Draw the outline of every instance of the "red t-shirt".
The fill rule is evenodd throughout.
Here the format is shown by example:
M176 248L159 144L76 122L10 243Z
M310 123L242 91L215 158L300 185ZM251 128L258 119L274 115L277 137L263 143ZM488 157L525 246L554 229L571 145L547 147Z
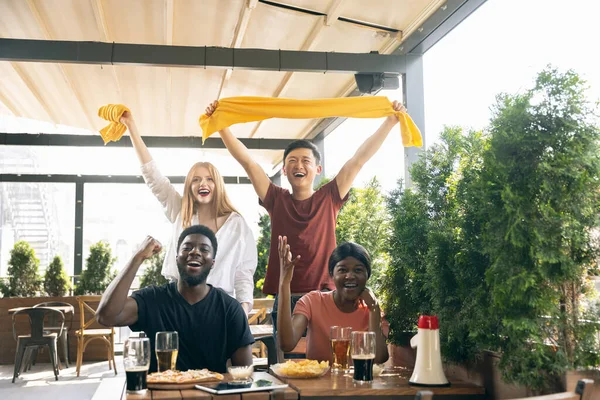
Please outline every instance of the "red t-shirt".
M343 200L340 196L336 181L334 179L317 190L310 198L303 200L294 200L288 190L271 183L264 201L259 203L268 211L271 221L271 240L268 266L263 289L264 294L276 294L278 290L280 269L278 251L278 235L287 236L289 245L293 256L300 255L301 257L295 267L291 287L291 293L305 293L313 290L334 289L334 285L328 273L328 260L336 245L336 238L335 233L337 216L348 195Z

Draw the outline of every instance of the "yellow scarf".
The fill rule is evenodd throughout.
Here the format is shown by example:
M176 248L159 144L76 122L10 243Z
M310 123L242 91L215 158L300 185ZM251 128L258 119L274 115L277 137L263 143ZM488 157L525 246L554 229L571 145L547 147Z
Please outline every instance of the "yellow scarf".
M110 122L111 123L99 131L105 144L111 141L118 141L126 131L127 127L119 121L125 111L130 112L130 110L125 106L121 104L110 104L100 107L98 112L98 116Z
M210 118L203 114L200 118L200 123L203 133L203 141L217 131L238 123L260 121L271 118L287 118L294 119L340 117L369 118L378 118L395 114L399 119L403 145L407 147L415 146L422 147L422 139L420 131L408 114L394 111L392 104L387 97L376 96L374 97L354 97L310 100L299 100L279 98L255 97L236 97L221 99L215 111Z

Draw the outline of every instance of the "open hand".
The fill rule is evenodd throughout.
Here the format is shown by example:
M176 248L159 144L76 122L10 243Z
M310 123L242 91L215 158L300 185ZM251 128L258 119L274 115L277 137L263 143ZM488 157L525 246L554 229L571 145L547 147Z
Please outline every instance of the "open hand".
M144 241L140 246L136 254L138 256L145 260L160 252L162 248L162 246L160 242L150 236L147 236Z
M216 109L218 105L218 101L216 100L210 104L205 110L205 114L209 117L213 114Z
M287 236L279 236L278 241L278 246L280 265L280 282L284 282L289 283L292 279L294 267L300 258L299 254L294 259L290 250L290 246L287 244Z

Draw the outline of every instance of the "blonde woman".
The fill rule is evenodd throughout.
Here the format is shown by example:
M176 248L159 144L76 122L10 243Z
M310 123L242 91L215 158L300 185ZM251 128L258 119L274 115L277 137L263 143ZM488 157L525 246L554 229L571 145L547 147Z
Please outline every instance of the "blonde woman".
M239 301L247 314L252 309L253 297L253 277L257 264L257 255L256 244L251 231L244 219L235 209L227 195L223 178L214 166L207 162L199 162L192 166L186 177L183 196L178 193L168 179L160 173L138 131L132 115L127 111L120 121L127 126L132 142L141 165L142 173L147 184L164 209L166 216L172 224L171 242L167 247L162 273L168 279L177 280L179 276L176 260L177 253L176 249L177 239L183 230L193 225L205 225L215 232L219 245L220 255L215 261L215 265L208 277L207 283L220 288Z

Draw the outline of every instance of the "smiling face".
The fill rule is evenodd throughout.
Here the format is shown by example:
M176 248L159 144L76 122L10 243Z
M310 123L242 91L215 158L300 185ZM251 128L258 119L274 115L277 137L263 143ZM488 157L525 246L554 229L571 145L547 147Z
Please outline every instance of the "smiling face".
M305 148L298 148L291 151L287 156L284 164L283 171L293 189L296 188L312 187L316 176L321 173L322 166L317 164L317 161L311 149Z
M181 280L185 281L190 286L196 286L206 281L207 277L214 265L214 251L210 239L202 234L191 234L184 238L180 246L176 259Z
M368 279L368 272L366 266L359 260L351 256L350 256L343 259L336 264L333 270L333 278L336 289L344 301L350 302L354 302L364 290Z
M201 166L195 168L191 181L191 193L196 203L207 204L211 203L214 197L215 185L214 179L211 174L208 168Z

